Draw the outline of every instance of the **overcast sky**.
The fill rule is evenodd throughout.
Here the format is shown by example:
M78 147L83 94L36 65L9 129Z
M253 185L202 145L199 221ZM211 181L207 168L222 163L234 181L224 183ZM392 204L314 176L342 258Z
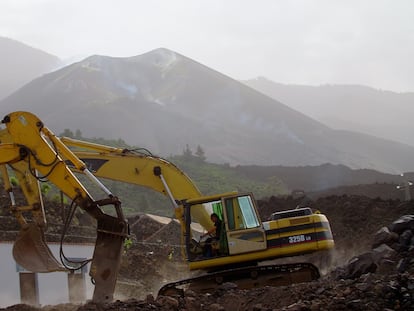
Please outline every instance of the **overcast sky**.
M250 79L261 75L276 82L314 85L325 84L361 84L387 90L400 91L414 91L414 1L408 0L284 0L209 0L203 1L191 0L18 0L0 0L0 36L12 38L55 55L63 59L97 54L122 57L138 55L160 47L171 49L236 79Z

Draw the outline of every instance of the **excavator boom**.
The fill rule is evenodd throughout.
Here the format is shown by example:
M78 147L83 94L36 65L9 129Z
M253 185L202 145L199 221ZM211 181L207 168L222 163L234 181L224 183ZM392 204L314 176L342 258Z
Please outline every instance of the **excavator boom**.
M172 163L162 158L130 150L111 147L78 140L65 137L59 139L67 146L72 148L75 155L85 163L88 168L95 176L142 186L161 193L169 198L175 211L176 218L181 222L182 228L186 228L183 221L183 208L182 204L184 200L202 197L201 192L188 176L176 166ZM210 215L205 209L193 209L191 216L206 229L211 225ZM73 166L69 166L76 172L82 172Z

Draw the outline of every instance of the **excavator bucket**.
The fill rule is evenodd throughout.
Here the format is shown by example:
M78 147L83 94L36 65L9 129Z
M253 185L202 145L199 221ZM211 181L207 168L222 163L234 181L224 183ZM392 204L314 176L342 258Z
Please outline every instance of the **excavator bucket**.
M66 269L58 262L45 242L44 234L40 227L34 223L30 223L21 229L13 247L13 256L16 262L25 269L32 272L46 272L65 271Z

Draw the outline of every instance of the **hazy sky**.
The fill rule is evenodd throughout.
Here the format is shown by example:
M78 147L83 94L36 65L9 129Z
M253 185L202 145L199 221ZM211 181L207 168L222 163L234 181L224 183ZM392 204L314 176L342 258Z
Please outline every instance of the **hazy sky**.
M245 79L264 76L276 82L317 85L322 84L360 84L393 91L414 91L414 0L284 0L205 0L164 0L0 0L0 36L9 37L63 58L96 54L115 56L133 56L161 47L169 48L236 79Z

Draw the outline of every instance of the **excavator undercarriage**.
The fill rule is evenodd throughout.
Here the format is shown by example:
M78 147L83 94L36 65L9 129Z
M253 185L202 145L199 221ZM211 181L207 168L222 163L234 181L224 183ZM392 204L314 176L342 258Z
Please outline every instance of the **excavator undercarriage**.
M283 286L292 284L312 281L318 279L320 276L318 268L312 264L308 263L293 263L291 264L270 265L260 266L251 266L214 272L170 283L165 285L158 290L158 295L170 296L183 294L185 289L190 289L196 292L212 292L220 285L228 282L235 283L239 289L248 289L269 286Z

